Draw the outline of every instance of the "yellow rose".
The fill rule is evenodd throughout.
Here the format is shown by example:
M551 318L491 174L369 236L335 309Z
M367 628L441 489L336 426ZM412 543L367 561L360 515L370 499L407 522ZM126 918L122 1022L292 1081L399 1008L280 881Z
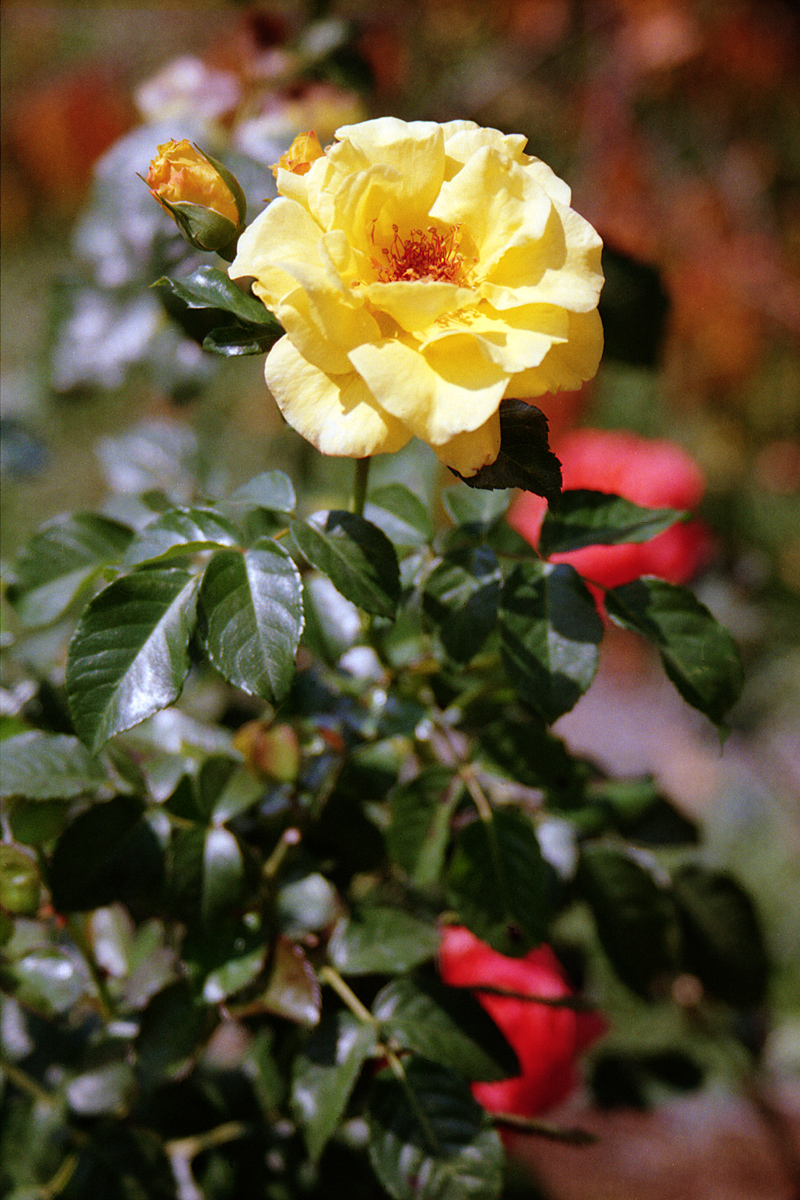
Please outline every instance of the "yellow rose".
M253 290L287 331L266 357L266 381L288 423L326 454L358 457L398 450L414 435L429 443L442 461L467 478L496 459L500 444L499 404L504 397L528 398L576 387L596 372L602 351L602 327L596 308L602 283L600 237L570 206L570 190L543 162L524 153L525 138L459 121L442 124L382 118L338 129L336 142L303 173L277 168L278 196L241 236L230 273L233 278L254 277Z
M220 249L231 242L244 222L246 209L244 196L238 182L227 169L194 146L186 138L178 142L172 140L157 147L158 153L151 163L146 180L152 194L176 221L190 242L201 249Z

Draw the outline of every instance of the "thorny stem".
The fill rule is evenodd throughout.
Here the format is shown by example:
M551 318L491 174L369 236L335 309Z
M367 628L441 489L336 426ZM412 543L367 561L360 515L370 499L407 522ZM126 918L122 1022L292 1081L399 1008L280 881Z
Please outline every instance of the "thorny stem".
M368 457L355 459L355 469L352 508L353 513L359 516L363 516L366 497L371 459Z
M409 1084L403 1064L395 1051L382 1040L380 1024L373 1015L362 1003L338 972L330 966L323 966L319 972L320 982L330 986L355 1016L361 1021L372 1026L380 1045L380 1052L386 1059L390 1068L401 1086L431 1151L435 1154L440 1153L441 1149L437 1136L418 1098Z
M586 1130L576 1127L562 1127L511 1113L497 1113L492 1115L495 1123L526 1133L535 1135L552 1140L577 1146L595 1144L598 1140L597 1136Z
M262 869L262 876L265 881L271 881L276 877L289 850L300 842L301 838L300 830L292 826L285 830Z

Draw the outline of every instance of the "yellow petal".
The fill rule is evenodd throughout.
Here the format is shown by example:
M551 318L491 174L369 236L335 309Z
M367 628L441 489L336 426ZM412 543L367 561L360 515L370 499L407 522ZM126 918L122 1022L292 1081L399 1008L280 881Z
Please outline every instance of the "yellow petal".
M495 461L499 452L501 438L499 412L495 412L485 423L476 430L459 434L448 442L433 447L438 459L445 465L452 468L465 478L469 478L483 467L489 465Z
M286 336L272 347L267 357L265 369L266 382L287 422L324 454L335 456L364 457L374 454L398 451L410 439L410 433L398 420L380 409L370 391L356 373L328 376L302 357Z
M471 289L441 281L422 279L418 280L371 283L363 289L365 296L375 308L390 315L405 331L412 332L426 330L443 314L456 311L475 302L475 296Z
M511 244L489 271L481 285L481 293L494 307L501 309L534 303L559 305L574 312L585 312L596 307L603 281L601 263L602 241L590 224L573 210L554 202L543 234L538 241L517 241Z
M442 125L447 162L446 175L448 179L480 149L488 147L501 151L515 161L522 162L528 158L523 152L528 139L523 134L512 134L508 135L489 127L482 127L468 120L455 120Z
M602 323L596 309L586 313L569 313L569 325L568 340L554 345L539 365L512 377L505 392L506 396L519 398L534 397L550 392L574 390L596 373L602 355L603 343Z
M515 374L539 364L554 344L567 338L569 330L568 316L565 311L555 306L529 305L499 313L485 303L452 315L427 332L421 343L426 354L434 344L443 344L447 339L465 334L474 338L485 356L509 374Z
M395 339L358 347L350 353L350 360L384 410L401 420L413 434L435 446L450 440L458 433L475 429L484 423L497 408L509 376L482 353L474 337L450 338L444 347L434 346L424 355L414 346Z
M485 279L492 266L512 245L536 243L544 234L553 204L544 190L531 181L521 166L493 148L483 148L474 154L459 173L443 185L430 215L446 225L458 226L461 237L461 249L466 263L473 254L477 260L474 270L476 279Z

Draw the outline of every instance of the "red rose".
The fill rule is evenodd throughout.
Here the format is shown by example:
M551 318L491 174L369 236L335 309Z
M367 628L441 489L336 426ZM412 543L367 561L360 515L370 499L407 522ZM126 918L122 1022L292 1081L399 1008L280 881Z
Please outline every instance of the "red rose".
M472 1085L473 1095L488 1111L534 1117L565 1099L578 1082L575 1057L606 1030L606 1021L598 1014L540 1004L532 1000L481 992L481 986L506 989L530 997L561 998L574 994L552 949L545 944L518 959L506 957L479 940L466 927L446 927L438 955L441 977L448 985L474 988L477 999L498 1025L516 1052L522 1070L519 1076L497 1082L477 1082Z
M651 440L629 432L587 429L568 431L554 447L561 461L564 489L588 489L617 494L645 507L696 508L704 493L704 479L695 461L679 446L666 440ZM592 546L551 557L554 562L569 562L584 578L608 588L629 582L642 575L654 575L673 583L683 583L690 579L708 557L711 541L706 527L698 520L672 526L646 543L611 546ZM507 516L511 526L535 547L546 508L545 500L526 491L515 500Z

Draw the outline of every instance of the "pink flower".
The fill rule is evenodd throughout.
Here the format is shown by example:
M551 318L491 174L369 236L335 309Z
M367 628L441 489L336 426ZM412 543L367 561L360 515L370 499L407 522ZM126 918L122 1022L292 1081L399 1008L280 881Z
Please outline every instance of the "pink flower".
M566 433L554 448L562 463L564 489L588 489L617 494L646 507L696 508L703 496L705 482L698 466L686 451L671 441L647 439L634 433L583 428ZM552 556L552 562L569 562L583 577L608 589L644 575L654 575L673 583L683 583L691 578L708 558L712 539L700 520L676 524L648 542L606 546L592 546ZM547 502L531 493L522 493L514 502L507 517L511 526L533 545L537 545Z
M514 996L497 995L478 990L482 987L505 989L523 996L557 999L574 995L559 961L549 946L543 944L520 959L506 957L484 943L463 926L446 927L438 955L441 977L448 985L474 988L477 999L498 1025L517 1054L522 1074L499 1082L477 1082L472 1085L473 1095L488 1111L534 1117L566 1099L579 1080L574 1062L579 1053L608 1028L600 1014L579 1012L570 1008L553 1006Z

